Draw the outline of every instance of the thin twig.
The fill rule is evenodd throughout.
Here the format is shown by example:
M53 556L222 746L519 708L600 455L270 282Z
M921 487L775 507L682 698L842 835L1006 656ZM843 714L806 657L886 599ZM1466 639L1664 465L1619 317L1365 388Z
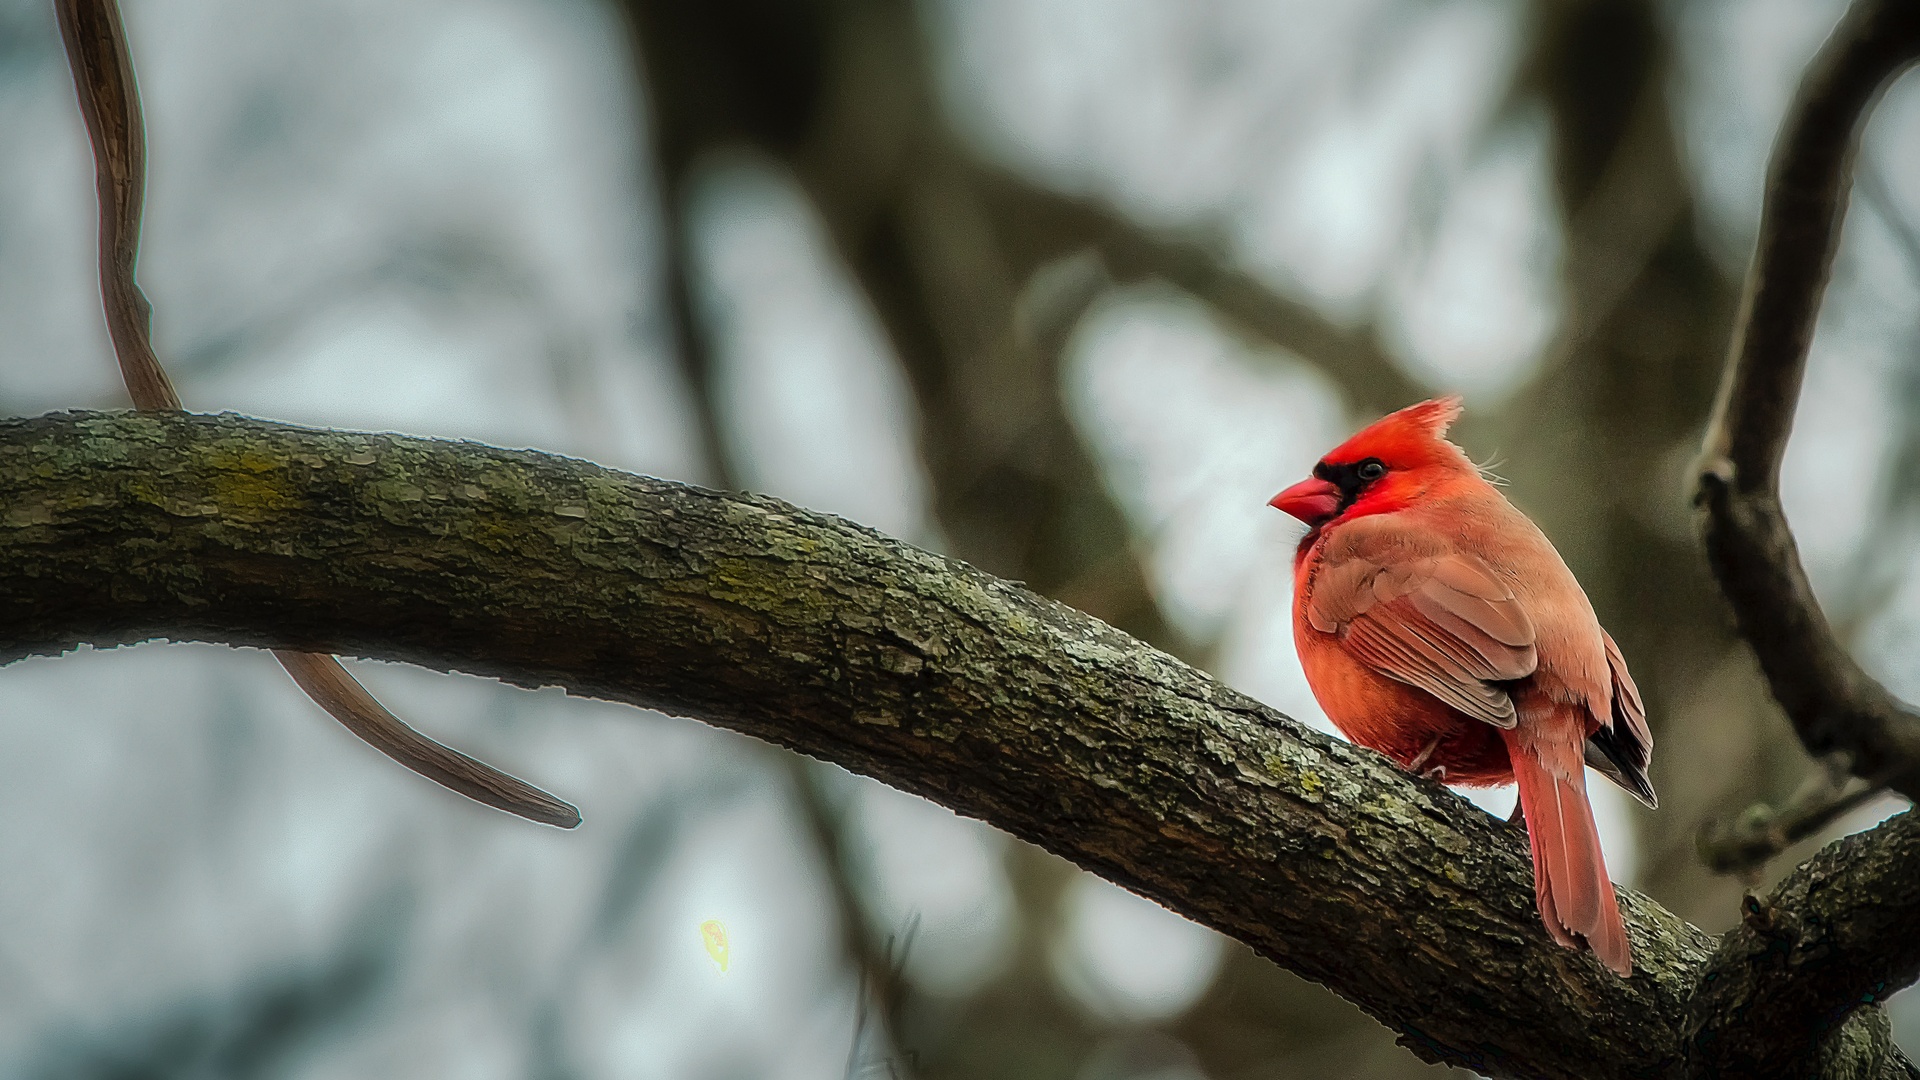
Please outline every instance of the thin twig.
M121 14L116 0L56 0L55 8L95 157L100 215L100 278L106 319L125 385L137 410L179 411L183 403L153 349L150 332L151 307L135 280L144 195L145 141L142 109ZM574 806L423 735L387 711L332 656L278 651L274 654L299 686L347 729L402 765L476 801L545 824L571 829L581 820Z
M304 692L363 741L415 772L476 801L548 825L571 829L582 821L576 808L545 792L425 736L388 711L330 655L277 650L273 653Z
M904 948L896 958L893 936L878 942L868 927L868 912L854 884L855 870L847 848L847 826L843 815L832 806L829 795L813 771L814 765L804 756L784 751L778 755L785 765L802 822L821 858L828 879L843 948L856 969L858 980L856 1018L849 1072L859 1058L869 1025L877 1020L883 1038L896 1046L900 1037L900 1018L907 990L904 974Z
M81 108L95 156L100 218L100 277L107 322L127 389L137 409L179 409L182 403L152 348L150 337L150 305L134 279L144 198L145 136L139 97L119 9L115 0L57 0L55 5Z
M1812 772L1789 798L1777 805L1761 803L1749 807L1736 817L1705 823L1696 842L1700 857L1712 872L1742 877L1755 885L1760 869L1792 845L1817 834L1848 813L1882 795L1885 787L1850 775L1846 754L1836 754L1821 768Z

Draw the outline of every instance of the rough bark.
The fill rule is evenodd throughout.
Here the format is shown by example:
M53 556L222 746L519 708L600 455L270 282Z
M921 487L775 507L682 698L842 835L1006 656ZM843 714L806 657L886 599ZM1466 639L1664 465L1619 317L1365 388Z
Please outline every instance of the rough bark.
M1622 891L1640 970L1628 981L1547 940L1535 913L1523 838L1441 788L1403 775L1377 756L1316 734L1091 618L961 564L764 497L716 493L545 455L393 436L311 431L229 416L67 414L0 423L0 657L166 637L385 657L642 705L709 721L836 762L990 822L1213 926L1363 1006L1421 1056L1494 1075L1576 1077L1679 1075L1679 1021L1711 939L1643 898Z
M1920 964L1920 826L1920 817L1910 810L1871 833L1842 838L1799 867L1766 900L1748 897L1742 924L1723 936L1691 1005L1686 1034L1694 1076L1768 1080L1843 1075L1829 1059L1840 1053L1870 1063L1891 1053L1884 1010L1857 1008L1880 1003L1911 981ZM1850 1037L1831 1044L1837 1031Z

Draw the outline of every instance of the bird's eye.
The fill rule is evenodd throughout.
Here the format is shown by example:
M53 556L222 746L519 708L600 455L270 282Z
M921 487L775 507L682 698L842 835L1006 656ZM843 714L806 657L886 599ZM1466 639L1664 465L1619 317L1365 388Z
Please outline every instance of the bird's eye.
M1357 474L1362 481L1370 482L1378 480L1386 474L1387 470L1386 465L1377 459L1369 459L1358 465Z

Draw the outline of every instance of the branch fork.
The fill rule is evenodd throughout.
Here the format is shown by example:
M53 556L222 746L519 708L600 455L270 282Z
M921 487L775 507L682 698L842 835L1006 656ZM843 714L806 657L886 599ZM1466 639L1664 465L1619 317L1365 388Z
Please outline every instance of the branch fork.
M1709 563L1774 694L1809 754L1827 764L1781 809L1757 808L1702 835L1702 854L1717 868L1749 873L1793 840L1824 826L1886 785L1910 799L1920 796L1920 716L1860 668L1834 635L1807 579L1779 500L1779 478L1819 310L1839 245L1861 128L1888 85L1920 58L1920 5L1908 0L1856 0L1807 70L1773 151L1758 241L1721 387L1697 464L1695 501ZM1920 911L1920 864L1911 864L1920 830L1911 812L1871 832L1831 846L1796 870L1765 902L1750 900L1742 924L1723 937L1687 1009L1688 1075L1767 1078L1831 1074L1838 1055L1893 1062L1884 1014L1871 1006L1920 975L1920 937L1910 930Z

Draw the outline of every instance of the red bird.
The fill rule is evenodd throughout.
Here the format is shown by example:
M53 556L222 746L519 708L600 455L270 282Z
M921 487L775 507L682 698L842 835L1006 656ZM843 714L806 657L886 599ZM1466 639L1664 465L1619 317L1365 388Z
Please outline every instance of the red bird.
M1652 807L1657 799L1646 774L1653 745L1641 699L1616 645L1601 627L1583 590L1545 536L1443 435L1462 409L1457 396L1405 407L1372 424L1320 459L1311 476L1270 500L1309 527L1295 554L1294 638L1309 683L1325 714L1354 742L1381 752L1406 770L1468 787L1516 783L1531 844L1538 908L1550 936L1567 947L1586 946L1623 977L1631 972L1630 948L1587 799L1583 764L1594 768Z

